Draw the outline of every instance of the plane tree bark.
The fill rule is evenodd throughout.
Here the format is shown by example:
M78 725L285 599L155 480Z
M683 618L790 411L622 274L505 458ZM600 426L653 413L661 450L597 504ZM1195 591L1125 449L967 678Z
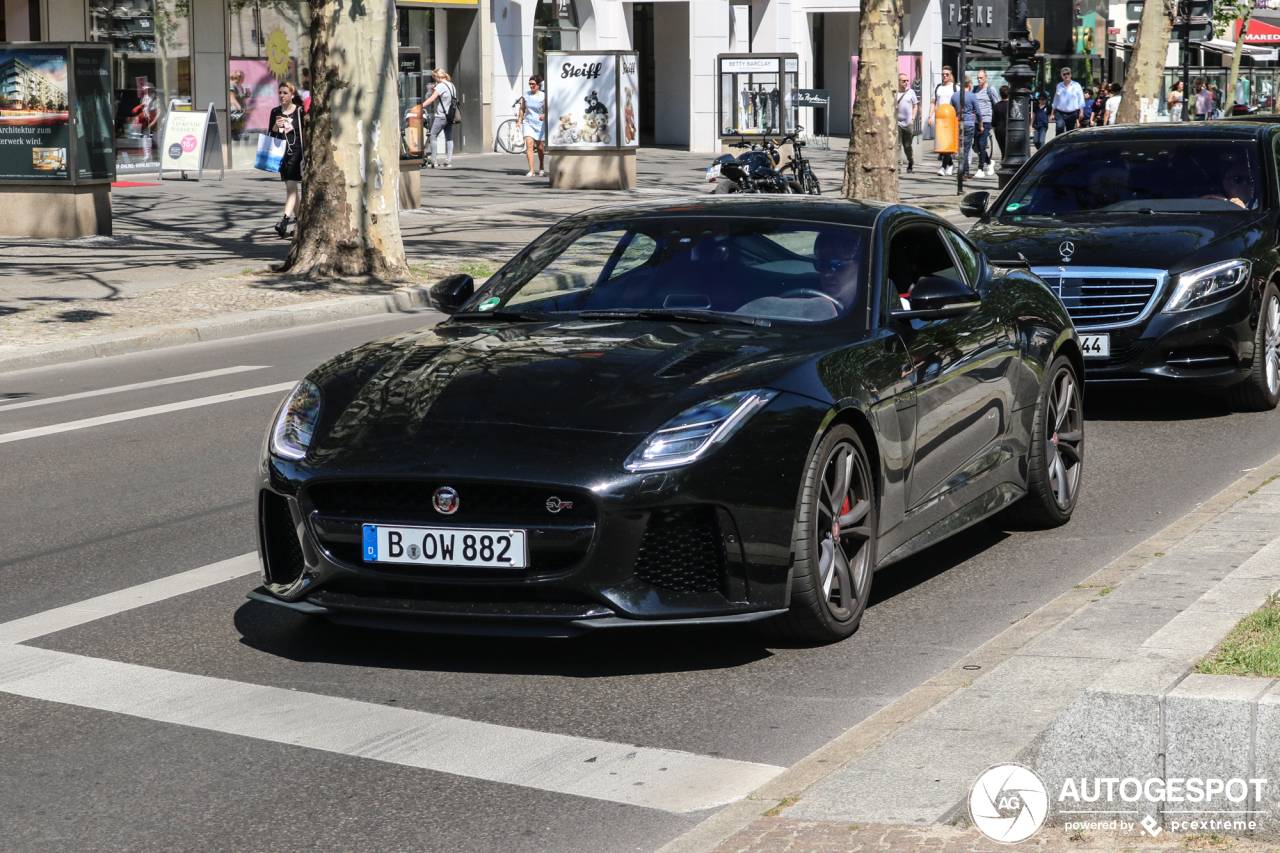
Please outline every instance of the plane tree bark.
M1142 98L1160 98L1163 72L1174 19L1177 13L1177 0L1149 0L1144 3L1133 51L1125 81L1124 91L1115 123L1137 123L1140 119ZM1192 93L1184 93L1183 110L1190 109Z
M408 272L398 220L399 148L395 16L392 0L310 0L310 17L312 101L306 120L307 138L296 236L281 270L310 278L363 275L394 279Z
M898 69L897 57L903 10L903 0L863 0L860 19L858 76L850 139L842 188L842 197L889 202L898 202L898 143L895 107Z

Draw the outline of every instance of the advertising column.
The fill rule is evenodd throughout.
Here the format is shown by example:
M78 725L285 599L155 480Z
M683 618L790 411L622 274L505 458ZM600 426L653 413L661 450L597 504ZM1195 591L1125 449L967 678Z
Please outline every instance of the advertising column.
M634 53L609 52L565 51L547 53L547 145L549 173L552 187L574 189L634 189L636 185L635 168L635 151L638 146L636 111L639 103L638 55Z
M29 47L0 46L0 180L48 181L69 179L69 128L67 68L67 49L39 46Z

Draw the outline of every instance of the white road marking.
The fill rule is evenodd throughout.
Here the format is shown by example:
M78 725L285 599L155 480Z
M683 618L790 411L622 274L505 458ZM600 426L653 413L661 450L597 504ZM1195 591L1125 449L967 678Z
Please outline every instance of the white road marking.
M18 645L0 646L0 691L21 696L478 779L672 812L697 811L739 800L785 768L520 729L333 697L163 670Z
M230 580L256 573L259 569L258 554L254 552L162 578L79 602L0 624L0 644L10 644L23 642Z
M293 388L296 382L287 382L172 403L24 430L0 434L0 443L5 443L88 428L101 425L237 400L255 396L281 392Z
M9 403L0 403L0 414L14 410L106 395L110 394L161 386L263 369L268 366L249 366L245 365L225 368L197 373L154 380L47 398Z
M528 730L286 689L181 673L19 645L32 639L257 572L257 554L251 553L12 621L0 624L0 692L461 776L671 812L699 811L739 800L786 769L777 766Z

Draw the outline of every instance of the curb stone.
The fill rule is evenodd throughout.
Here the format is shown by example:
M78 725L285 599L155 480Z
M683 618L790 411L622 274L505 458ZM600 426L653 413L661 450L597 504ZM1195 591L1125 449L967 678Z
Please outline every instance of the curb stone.
M704 853L742 849L732 844L720 847L761 819L763 814L786 798L802 806L784 809L783 818L795 821L809 797L829 779L913 727L921 718L963 691L977 687L1004 663L1091 606L1100 588L1115 587L1153 567L1163 572L1175 546L1193 537L1221 535L1210 526L1223 513L1280 477L1280 455L1255 469L1055 599L1026 616L930 680L892 702L804 758L745 798L724 808L662 847L657 853ZM1266 705L1280 731L1280 695L1276 695L1274 704ZM1233 568L1246 561L1242 554L1224 553ZM1190 664L1178 661L1175 676L1186 672ZM1249 548L1251 553L1261 549L1266 541ZM946 812L948 817L960 811L955 806ZM1123 663L1108 671L1118 675ZM980 670L965 670L965 666L980 666ZM1097 676L1080 685L1083 690ZM1280 742L1273 747L1280 754Z
M385 294L345 297L210 318L189 323L152 327L33 347L0 347L0 373L57 365L202 342L212 341L303 326L374 315L415 311L429 308L428 287L413 286Z

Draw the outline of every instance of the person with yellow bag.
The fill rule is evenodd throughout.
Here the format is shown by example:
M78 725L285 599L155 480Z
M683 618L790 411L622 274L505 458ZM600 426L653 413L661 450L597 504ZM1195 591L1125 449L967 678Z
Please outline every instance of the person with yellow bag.
M939 108L950 105L951 100L957 89L952 77L952 70L950 66L942 66L942 82L936 86L930 103L928 121L929 126L935 128L935 139L937 131L936 122ZM935 152L941 154L941 167L938 172L939 175L949 175L954 174L952 154L956 153L955 147L951 145L951 150L944 152L941 146L935 145Z

